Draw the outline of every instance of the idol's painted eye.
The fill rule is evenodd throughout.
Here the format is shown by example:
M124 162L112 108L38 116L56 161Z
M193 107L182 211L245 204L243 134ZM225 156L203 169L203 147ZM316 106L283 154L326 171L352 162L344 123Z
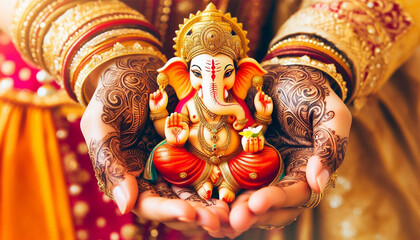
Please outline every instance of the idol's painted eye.
M224 78L226 78L232 75L232 74L234 70L235 69L230 69L226 71L224 75Z
M202 78L202 76L200 72L201 71L195 70L191 70L191 71L194 75L194 76L198 78Z

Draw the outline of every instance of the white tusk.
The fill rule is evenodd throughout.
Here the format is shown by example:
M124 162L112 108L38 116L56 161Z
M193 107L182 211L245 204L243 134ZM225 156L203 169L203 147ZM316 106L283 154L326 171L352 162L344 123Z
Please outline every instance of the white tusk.
M225 99L228 98L229 94L227 90L225 89L224 93L224 97Z
M203 98L202 88L201 87L198 91L198 96L201 98Z

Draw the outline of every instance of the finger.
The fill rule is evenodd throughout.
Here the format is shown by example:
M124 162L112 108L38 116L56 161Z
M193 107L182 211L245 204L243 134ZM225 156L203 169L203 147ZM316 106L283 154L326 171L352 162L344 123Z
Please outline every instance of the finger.
M300 206L307 202L310 196L310 190L306 182L299 182L292 185L286 187L282 187L272 186L263 188L258 190L253 194L249 197L248 205L251 212L255 214L263 214L271 208L280 208Z
M208 209L207 208L197 207L196 210L197 214L196 223L208 232L215 232L219 231L220 227L220 221L217 215Z
M178 121L179 117L178 119L178 114L176 111L174 114L174 123L175 125L179 125L179 119Z
M283 227L289 225L294 222L304 209L302 208L283 208L279 209L271 210L265 214L260 216L254 226L260 226L269 225L279 227Z
M264 137L262 136L261 135L258 139L258 147L259 151L262 151L264 147Z
M170 121L170 126L171 128L174 124L174 113L171 113L169 121Z
M235 231L242 232L250 228L257 220L257 216L249 210L248 203L249 197L251 196L251 192L246 194L240 194L232 205L231 211L229 217L231 226Z
M308 164L306 170L306 175L307 181L309 185L314 192L319 193L323 192L328 182L330 174L329 169L328 167L323 165L319 156L313 156L308 159Z
M348 138L350 130L352 116L348 108L338 96L331 90L332 94L328 95L326 99L327 116L324 116L329 120L323 121L315 126L313 130L314 156L310 157L308 161L307 172L307 179L308 183L314 192L319 193L323 192L327 185L331 172L335 171L341 164L344 159L345 152L347 147Z
M165 222L178 221L188 223L193 222L196 218L196 212L193 206L186 201L179 199L166 199L149 192L141 193L135 208L134 211L137 215L153 221Z
M138 193L138 185L136 180L135 177L129 174L125 174L124 179L119 184L114 187L112 191L114 199L121 213L124 214L129 212L133 209L137 199Z
M254 147L253 145L254 149L254 153L255 152L259 151L259 144L258 137L255 137L254 140Z
M195 207L196 213L196 218L193 222L171 221L164 222L165 224L166 225L172 228L180 231L184 231L186 230L190 232L202 232L203 228L206 232L218 232L220 229L220 222L217 216L212 212L209 209L201 207Z
M249 139L246 139L245 142L244 146L244 150L245 152L249 152Z

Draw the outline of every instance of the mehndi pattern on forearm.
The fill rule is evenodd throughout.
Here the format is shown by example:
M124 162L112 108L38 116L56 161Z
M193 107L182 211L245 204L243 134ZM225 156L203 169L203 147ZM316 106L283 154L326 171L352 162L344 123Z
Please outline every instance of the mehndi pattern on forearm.
M115 129L121 130L121 142L123 148L128 148L133 146L137 141L140 135L143 134L143 130L147 120L148 108L148 94L158 88L155 81L157 74L157 68L163 64L160 60L152 56L136 56L138 57L124 58L116 61L115 66L111 67L105 71L101 78L103 87L97 93L96 98L102 102L104 106L104 112L102 116L103 123L111 125Z
M320 71L311 67L301 66L291 66L269 65L264 68L269 72L265 75L264 88L273 100L275 111L275 116L272 123L266 133L266 140L277 147L285 162L286 166L286 176L279 185L290 185L300 181L306 181L306 177L302 168L306 166L309 158L314 155L318 155L321 159L322 163L327 166L333 171L337 169L344 159L344 155L347 145L347 137L341 138L331 129L323 127L323 124L329 121L335 117L335 112L327 107L326 97L330 95L331 91L327 84L329 79Z

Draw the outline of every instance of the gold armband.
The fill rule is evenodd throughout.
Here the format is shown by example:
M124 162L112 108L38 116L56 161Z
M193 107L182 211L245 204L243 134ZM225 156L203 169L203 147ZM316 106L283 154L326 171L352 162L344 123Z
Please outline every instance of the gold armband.
M165 110L158 112L150 112L149 116L152 121L158 120L161 119L166 118L169 114L166 108Z
M255 113L254 116L255 120L258 124L265 125L270 125L272 122L272 118L271 116L265 117L267 116L263 116L257 113Z

